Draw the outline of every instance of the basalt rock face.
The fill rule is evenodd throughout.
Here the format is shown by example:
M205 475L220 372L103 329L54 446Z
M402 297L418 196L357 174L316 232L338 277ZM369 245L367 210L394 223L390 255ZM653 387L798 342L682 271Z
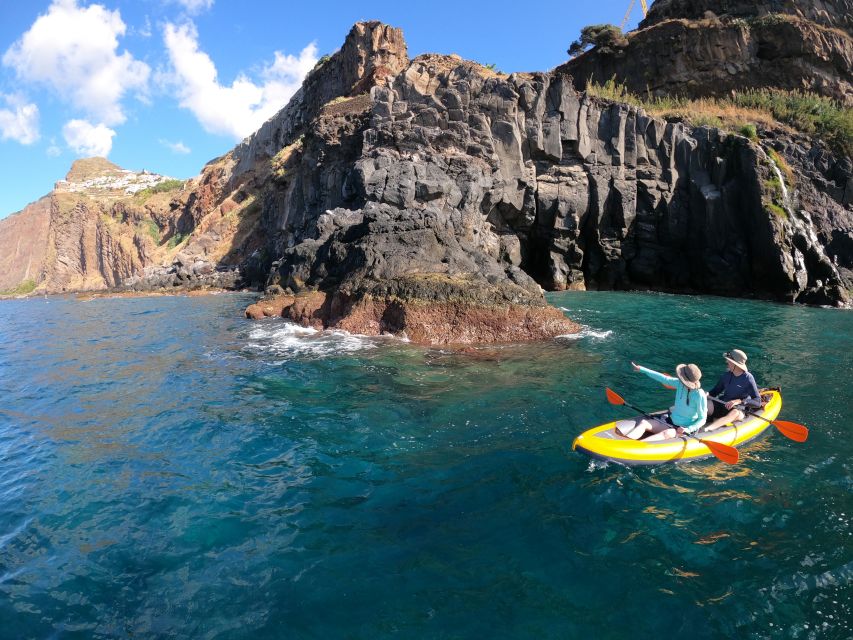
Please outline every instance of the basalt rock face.
M357 302L368 298L374 310L365 332L401 329L392 310L401 300L437 304L450 299L485 308L512 305L542 306L540 290L643 288L739 295L822 304L846 304L851 283L852 185L850 159L838 159L818 144L780 132L766 141L765 149L739 136L657 120L634 107L593 99L575 90L570 77L562 73L499 75L457 57L429 55L416 58L386 86L375 86L368 100L344 101L321 113L297 144L288 146L281 177L265 194L265 215L277 231L270 254L276 257L268 284L295 292L319 290L329 294L306 316L305 305L281 304L285 316L346 327L348 313L365 317ZM784 177L767 152L773 148L794 171Z
M764 144L786 160L793 172L784 176L766 150L744 138L708 128L691 129L683 125L654 119L632 107L593 100L566 90L568 79L552 79L551 96L562 95L557 107L563 132L561 162L548 165L537 163L536 196L536 223L527 236L531 261L526 267L548 288L648 288L736 296L745 295L818 304L847 304L852 281L853 255L849 243L853 229L853 184L849 159L839 160L819 145L780 132Z
M853 78L850 71L853 66L853 2L849 0L769 0L754 2L739 0L657 0L638 30L629 34L626 48L605 51L594 49L567 62L561 70L573 76L577 87L584 88L591 79L601 82L614 78L636 94L677 95L692 97L723 96L730 92L752 88L775 88L813 91L853 106Z
M677 19L700 20L710 11L719 16L724 15L740 18L788 14L804 18L823 26L841 29L849 33L853 32L853 0L656 0L652 5L647 16L640 24L641 29L668 20Z
M429 70L480 67L457 59L430 56L410 65L399 31L375 23L355 26L341 51L308 77L303 89L284 110L232 153L236 167L231 183L243 181L247 175L261 176L258 196L269 243L250 267L256 274L265 272L264 255L272 262L267 284L299 294L300 303L276 304L272 307L291 319L317 326L343 328L364 334L397 333L421 342L456 343L535 339L577 331L577 326L546 304L540 286L519 268L520 258L502 259L521 250L514 237L505 242L481 209L486 192L492 190L494 165L468 155L466 147L456 148L451 132L442 133L438 120L448 119L447 106L432 112L436 121L414 128L405 101L393 106L395 92L387 83L418 74L429 84ZM308 118L315 94L331 98ZM351 55L353 50L377 51L382 64L369 61L372 55ZM357 73L342 72L357 59ZM408 118L396 127L394 113ZM519 193L514 184L508 191L514 199ZM435 86L420 97L433 96ZM330 95L329 85L339 94Z

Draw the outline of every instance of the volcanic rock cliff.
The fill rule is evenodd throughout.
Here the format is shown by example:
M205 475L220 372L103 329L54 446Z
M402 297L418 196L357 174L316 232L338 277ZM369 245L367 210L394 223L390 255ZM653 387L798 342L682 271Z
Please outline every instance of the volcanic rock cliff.
M267 253L272 268L267 282L294 292L315 292L300 302L292 296L251 309L250 314L280 313L321 326L348 326L346 317L358 317L363 329L363 302L369 309L373 331L398 330L407 323L400 301L415 301L422 306L452 300L475 304L530 304L540 299L537 283L547 289L648 288L764 297L821 304L843 304L848 300L853 262L853 184L849 157L837 157L819 143L786 130L768 130L763 146L729 133L652 118L636 107L599 100L577 91L565 72L502 75L453 56L425 55L406 63L401 54L395 64L402 70L375 85L368 96L345 93L329 102L308 125L298 100L233 153L238 166L262 166L268 157L270 178L264 182L260 203L269 227ZM772 155L786 159L784 176Z
M424 55L409 61L401 31L378 23L358 23L337 53L320 61L288 105L257 132L151 210L162 238L179 238L180 244L151 258L123 286L136 290L204 286L239 267L240 284L265 286L267 297L246 311L250 317L281 315L314 327L337 327L362 333L404 333L418 342L476 342L539 338L574 331L577 326L546 304L541 290L641 288L753 296L818 304L847 304L853 280L853 165L847 156L785 126L762 126L759 141L717 129L652 117L641 108L588 96L566 66L547 73L504 75L456 56ZM823 29L850 28L848 23L814 11L801 17ZM645 30L660 29L676 2L655 3L660 19ZM846 97L842 73L820 85Z
M559 71L572 75L578 88L584 89L590 80L605 81L613 78L635 94L676 95L692 97L722 96L731 91L753 88L773 88L814 91L853 106L853 0L656 0L638 30L628 34L623 46L596 48L566 63Z

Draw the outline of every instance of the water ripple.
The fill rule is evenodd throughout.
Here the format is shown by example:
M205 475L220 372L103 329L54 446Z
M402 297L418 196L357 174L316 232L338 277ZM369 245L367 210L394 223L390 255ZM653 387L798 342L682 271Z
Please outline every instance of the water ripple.
M277 318L252 324L241 316L249 296L123 300L34 300L0 303L0 460L0 637L227 637L231 638L342 637L628 637L643 620L643 634L700 638L843 637L850 636L851 528L850 409L844 372L853 369L853 337L848 314L724 299L607 293L566 293L551 299L585 327L579 339L455 350L422 348L395 340L304 330ZM781 384L785 400L783 417L809 425L813 436L802 446L774 432L744 448L739 466L710 462L649 469L596 464L569 450L580 430L622 415L602 397L606 385L641 406L664 406L672 396L630 372L632 358L661 368L695 360L712 380L722 368L720 354L734 345L747 349L758 382Z

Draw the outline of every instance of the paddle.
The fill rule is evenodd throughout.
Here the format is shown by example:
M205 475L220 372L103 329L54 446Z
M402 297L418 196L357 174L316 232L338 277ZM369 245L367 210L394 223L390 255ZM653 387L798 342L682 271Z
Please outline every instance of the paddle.
M720 443L703 439L685 432L686 435L699 441L707 447L717 458L726 463L731 464L736 464L739 459L739 452L733 447ZM619 395L609 388L606 388L606 395L609 402L615 405L624 405L645 415L649 415L648 413L628 403Z
M778 420L774 421L769 420L754 412L748 410L744 406L739 409L745 413L769 423L775 427L785 436L797 442L805 442L809 434L808 428L803 425L794 422ZM725 406L725 402L709 395L711 400Z

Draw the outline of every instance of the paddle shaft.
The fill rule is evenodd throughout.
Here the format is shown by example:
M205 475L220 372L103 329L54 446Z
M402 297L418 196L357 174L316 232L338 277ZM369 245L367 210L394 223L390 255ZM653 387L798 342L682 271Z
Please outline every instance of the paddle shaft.
M773 426L786 437L797 442L804 442L808 439L809 433L808 428L800 424L782 420L770 420L754 412L747 410L745 406L741 409L746 414L750 415L766 422ZM721 403L723 402L712 397L712 400Z
M739 409L737 406L731 407L734 409L736 408L741 411L745 413L758 418L770 424L773 424L773 422L752 411L747 410L745 403ZM709 399L725 408L726 401L723 401L715 397L708 395Z

